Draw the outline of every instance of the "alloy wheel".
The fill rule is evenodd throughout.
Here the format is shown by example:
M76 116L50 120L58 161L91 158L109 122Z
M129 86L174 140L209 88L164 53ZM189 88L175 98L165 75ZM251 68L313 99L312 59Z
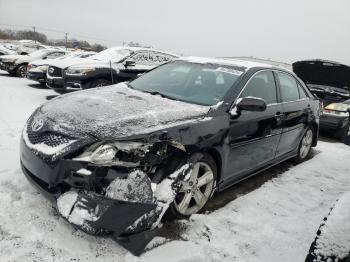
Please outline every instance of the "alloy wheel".
M313 131L310 129L308 129L304 136L302 140L302 144L300 148L300 158L302 159L306 158L310 151L312 145L313 137Z
M25 76L26 78L26 74L27 72L26 67L22 66L20 69L20 77L24 78Z
M181 188L174 202L174 205L176 209L180 214L188 216L197 213L201 209L202 209L209 199L212 193L214 185L214 175L213 171L210 166L206 163L202 162L198 162L194 164L189 180L181 182Z

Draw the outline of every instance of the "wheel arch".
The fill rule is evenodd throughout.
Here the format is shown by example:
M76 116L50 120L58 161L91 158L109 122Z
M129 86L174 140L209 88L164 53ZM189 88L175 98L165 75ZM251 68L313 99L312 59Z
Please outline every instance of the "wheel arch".
M219 151L214 148L207 148L203 150L205 152L211 156L215 162L217 169L217 182L218 184L220 180L222 175L222 158L219 152Z

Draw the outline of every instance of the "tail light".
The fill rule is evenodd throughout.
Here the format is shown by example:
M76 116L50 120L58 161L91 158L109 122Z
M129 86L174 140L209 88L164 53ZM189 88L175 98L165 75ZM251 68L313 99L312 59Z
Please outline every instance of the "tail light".
M32 65L30 64L27 65L27 70L30 70L32 67Z

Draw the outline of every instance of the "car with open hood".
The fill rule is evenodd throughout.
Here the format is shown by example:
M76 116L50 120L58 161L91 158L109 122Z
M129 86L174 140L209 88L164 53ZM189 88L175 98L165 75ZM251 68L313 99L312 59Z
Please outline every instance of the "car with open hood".
M184 218L201 211L214 192L219 191L280 162L292 158L299 163L309 158L312 147L317 145L320 103L308 90L302 81L289 71L268 65L244 61L189 57L172 61L158 67L132 81L109 86L85 90L56 97L38 108L29 118L23 130L20 146L20 156L22 169L27 179L56 205L59 213L71 223L87 232L95 234L108 234L137 255L147 243L153 237L163 217Z
M86 58L96 54L96 52L88 51L90 52L84 51L75 51L66 54L57 58L47 59L42 59L36 60L28 64L27 69L27 73L26 75L28 79L38 82L41 84L46 86L46 80L47 70L49 66L49 64L53 63L56 61L66 60L65 61L75 58Z
M81 59L75 59L65 62L57 62L50 65L47 74L47 86L59 93L63 93L70 91L92 88L109 85L130 80L137 77L137 75L147 72L155 67L179 57L174 54L149 48L135 47L112 47L83 60Z
M53 49L42 49L29 54L23 55L5 55L0 57L0 69L6 71L11 75L15 75L18 77L26 77L27 71L27 65L33 61L40 59L50 59L57 58L66 54L66 52L64 51Z
M293 63L293 71L303 80L314 95L320 98L323 103L324 109L323 114L320 119L320 126L323 131L335 134L335 136L344 141L348 141L350 137L350 119L349 115L350 111L349 103L350 99L350 66L345 65L340 63L323 60L308 60L306 61L301 61Z

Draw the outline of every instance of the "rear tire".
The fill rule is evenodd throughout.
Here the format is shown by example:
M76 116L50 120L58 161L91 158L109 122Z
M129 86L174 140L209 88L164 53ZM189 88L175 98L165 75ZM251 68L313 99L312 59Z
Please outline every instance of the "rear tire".
M297 163L301 163L305 161L309 158L312 151L312 144L314 139L315 133L313 128L308 126L302 138L298 147L298 153L294 160Z
M111 85L111 81L104 79L99 79L95 80L91 85L91 88L93 88L105 86Z
M184 219L189 217L193 214L200 212L206 204L211 197L214 191L216 185L217 175L217 167L215 162L209 154L205 153L198 153L201 155L196 162L193 163L193 171L189 180L187 181L182 181L182 187L179 192L174 201L169 207L167 214L167 218Z
M19 77L23 78L26 77L27 71L27 65L23 64L23 65L18 66L16 70L16 76Z

